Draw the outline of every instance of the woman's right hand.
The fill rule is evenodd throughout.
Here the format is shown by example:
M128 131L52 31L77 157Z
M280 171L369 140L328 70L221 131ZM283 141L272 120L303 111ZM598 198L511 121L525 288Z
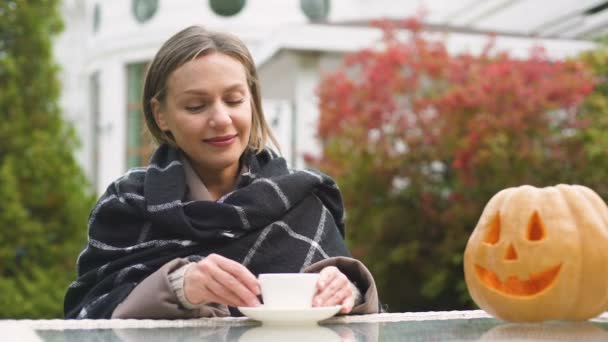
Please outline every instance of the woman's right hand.
M235 307L242 306L259 306L260 302L257 297L260 293L260 288L257 279L246 267L239 263L232 260L216 254L210 254L202 260L189 266L185 274L184 293L188 301L193 304L206 303L217 303Z

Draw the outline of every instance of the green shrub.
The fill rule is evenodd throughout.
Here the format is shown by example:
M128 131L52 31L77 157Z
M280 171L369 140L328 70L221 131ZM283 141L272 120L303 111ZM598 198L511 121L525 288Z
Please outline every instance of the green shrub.
M57 76L58 68L52 57L52 37L62 30L58 0L35 1L17 0L5 0L0 3L0 152L0 293L1 318L58 318L63 316L63 296L70 281L75 279L75 260L86 239L86 221L93 199L89 186L73 155L77 142L74 132L62 119L58 101L60 86Z

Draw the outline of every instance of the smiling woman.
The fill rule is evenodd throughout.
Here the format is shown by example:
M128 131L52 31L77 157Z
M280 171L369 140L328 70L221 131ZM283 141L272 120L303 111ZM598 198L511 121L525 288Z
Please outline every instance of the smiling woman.
M211 53L188 62L172 73L167 82L167 96L162 105L157 98L152 99L152 110L156 124L166 134L170 142L182 150L198 176L206 186L214 200L233 189L234 176L238 171L241 157L249 144L252 119L252 102L245 68L237 59L221 53ZM198 75L205 75L204 79Z
M110 185L91 212L89 223L89 242L78 260L78 279L69 287L65 300L65 316L70 318L180 318L239 315L235 307L259 306L260 287L256 276L261 273L319 272L313 306L339 306L342 314L371 313L380 311L373 277L364 265L351 257L344 240L344 213L340 191L331 178L315 170L290 170L283 159L267 145L277 144L263 115L257 75L250 53L237 37L194 26L180 31L164 44L150 64L145 80L142 103L147 126L159 145L148 167L132 169Z

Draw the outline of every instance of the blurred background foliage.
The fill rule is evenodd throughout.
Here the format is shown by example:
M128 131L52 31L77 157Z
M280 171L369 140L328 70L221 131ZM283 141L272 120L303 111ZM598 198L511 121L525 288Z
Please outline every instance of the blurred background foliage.
M90 187L73 155L77 142L74 130L63 121L58 102L61 87L58 78L58 68L53 59L52 50L52 38L62 30L62 22L59 10L59 0L2 0L0 4L0 113L2 120L0 127L0 229L0 318L63 318L63 297L69 283L75 279L75 259L86 242L86 221L94 200Z
M539 47L525 60L495 50L490 42L482 55L450 55L442 42L429 41L419 33L419 23L414 19L403 22L377 22L385 37L378 45L347 56L342 67L327 74L318 89L321 114L318 133L323 147L323 157L308 161L338 179L347 207L348 240L354 255L364 261L376 276L382 299L390 311L444 310L473 308L462 276L462 250L486 202L500 189L525 184L544 186L560 183L584 184L608 199L608 183L602 181L608 166L608 49L601 47L572 61L549 61ZM62 318L63 297L68 284L75 279L75 261L86 240L86 220L95 198L73 155L78 143L73 129L62 120L59 104L58 69L52 57L52 38L62 30L58 0L39 0L35 5L25 0L0 1L0 175L0 318ZM409 29L406 35L396 33L397 28Z
M608 197L604 173L608 154L607 54L605 49L589 52L576 60L550 61L541 47L535 48L526 59L515 58L494 48L491 39L481 55L451 55L442 41L428 39L419 31L420 23L416 18L398 22L381 21L375 24L385 32L380 44L347 56L341 68L326 74L318 89L321 116L317 131L324 150L322 158L309 157L309 162L336 177L344 196L347 212L348 241L354 255L368 265L377 280L382 301L388 305L388 311L458 310L474 307L465 286L462 265L464 247L487 201L500 189L527 184L540 187L564 183L583 184L595 190L604 198Z

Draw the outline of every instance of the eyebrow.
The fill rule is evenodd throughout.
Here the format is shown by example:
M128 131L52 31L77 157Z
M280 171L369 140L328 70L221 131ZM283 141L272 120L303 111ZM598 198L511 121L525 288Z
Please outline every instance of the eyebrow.
M222 90L222 93L240 90L242 90L246 87L241 83L237 83L227 87ZM195 88L191 89L186 89L183 93L187 94L206 95L209 93L204 90Z

